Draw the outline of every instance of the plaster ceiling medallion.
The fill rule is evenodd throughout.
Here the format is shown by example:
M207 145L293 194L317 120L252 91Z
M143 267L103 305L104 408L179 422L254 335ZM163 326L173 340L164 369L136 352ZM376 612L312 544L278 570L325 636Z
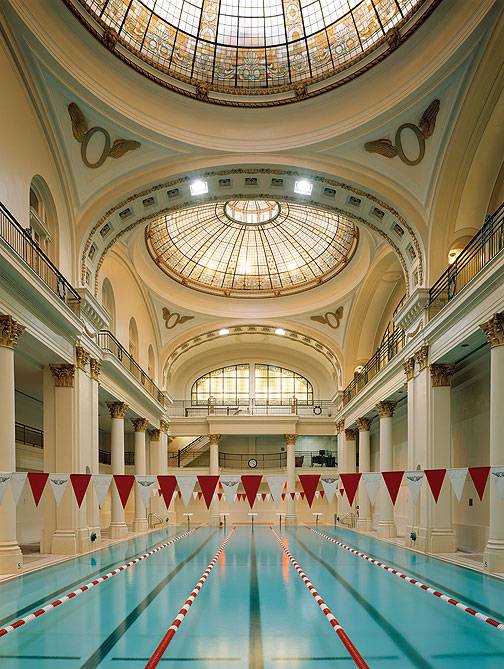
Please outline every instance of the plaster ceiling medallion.
M146 243L152 258L161 269L177 281L189 287L227 297L271 297L298 292L321 284L339 273L353 256L358 243L358 230L350 217L311 206L272 200L235 200L206 204L167 213L153 220L146 229Z
M277 105L310 97L340 85L366 71L400 45L427 17L440 0L233 0L63 0L85 26L112 52L153 81L184 94L205 101L236 106L260 106Z

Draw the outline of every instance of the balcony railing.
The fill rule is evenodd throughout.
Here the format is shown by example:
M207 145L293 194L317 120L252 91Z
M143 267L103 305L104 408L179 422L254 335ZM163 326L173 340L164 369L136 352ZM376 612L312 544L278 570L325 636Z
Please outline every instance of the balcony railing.
M51 291L77 315L79 315L80 307L80 296L33 239L31 238L29 229L24 229L1 202L0 205L0 238L35 272Z
M430 289L429 294L429 318L431 319L444 308L448 302L454 298L490 261L504 249L504 202L492 216L487 217L482 227L456 259Z
M287 454L285 451L274 453L229 453L220 451L219 454L219 466L225 469L265 469L272 468L279 469L287 467ZM295 467L337 467L337 457L335 452L325 451L296 451L295 456Z
M120 343L111 332L102 329L98 334L98 343L101 349L112 354L121 364L127 370L128 370L153 398L164 407L165 403L165 398L164 394L138 364L130 354Z
M343 393L343 406L346 406L385 366L404 348L406 341L404 330L398 328L387 338L382 343L373 356L364 366L361 372L357 374L349 385L345 389Z
M109 465L111 465L111 453L112 452L100 449L99 452L99 463ZM124 465L135 465L134 451L125 451L124 456Z
M16 422L15 425L15 439L17 443L25 444L28 445L43 449L44 446L43 431L37 428L32 427Z
M290 402L283 404L258 404L252 399L249 404L243 405L235 404L217 405L212 403L196 405L189 400L174 400L167 408L168 415L172 417L181 417L220 416L263 416L270 415L275 416L282 415L305 416L322 416L329 417L335 415L335 404L329 400L321 400L308 404L303 404L299 402Z

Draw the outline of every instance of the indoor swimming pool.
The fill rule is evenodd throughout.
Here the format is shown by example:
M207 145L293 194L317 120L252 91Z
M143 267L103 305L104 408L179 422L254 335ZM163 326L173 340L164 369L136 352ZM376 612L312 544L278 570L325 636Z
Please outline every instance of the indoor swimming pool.
M0 637L0 666L7 668L32 667L132 668L145 666L194 587L230 532L231 536L160 661L160 666L219 669L223 667L280 669L284 667L353 667L354 661L291 562L298 563L369 667L392 668L494 668L504 666L504 632L344 549L306 527L289 528L281 533L277 527L237 527L235 531L203 527L170 544L171 540L188 532L183 528L172 528L149 534L0 584L0 625L1 629L162 544L168 545L134 565ZM321 532L359 550L496 620L503 621L504 581L348 531L323 526Z

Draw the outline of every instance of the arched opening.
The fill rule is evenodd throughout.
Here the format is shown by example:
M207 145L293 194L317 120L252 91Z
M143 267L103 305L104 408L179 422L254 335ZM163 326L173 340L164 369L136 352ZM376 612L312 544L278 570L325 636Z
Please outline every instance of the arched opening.
M156 381L155 377L156 377L155 359L154 352L152 345L149 345L148 352L148 375L152 380Z
M41 176L37 175L31 180L29 195L30 219L30 230L32 238L55 265L58 265L58 225L55 205L50 190L45 181Z
M128 346L130 354L135 361L139 360L138 359L139 344L138 335L138 331L135 319L132 317L129 323L129 344Z
M110 316L110 321L109 328L112 333L115 333L116 323L116 313L114 293L110 280L106 277L103 282L102 289L102 303L104 308L106 309Z

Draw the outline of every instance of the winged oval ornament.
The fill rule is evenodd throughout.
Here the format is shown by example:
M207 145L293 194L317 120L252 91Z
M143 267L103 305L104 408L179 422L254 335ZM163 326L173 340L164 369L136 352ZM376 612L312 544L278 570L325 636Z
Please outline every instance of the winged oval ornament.
M108 157L116 159L120 158L130 151L137 149L141 146L140 142L134 140L119 138L112 143L109 132L100 126L96 126L89 128L88 123L83 113L76 103L73 102L68 105L68 110L71 121L73 137L81 144L81 159L88 168L95 169L101 166ZM88 146L90 141L95 134L101 134L103 138L103 149L98 159L94 162L89 161L87 154Z

